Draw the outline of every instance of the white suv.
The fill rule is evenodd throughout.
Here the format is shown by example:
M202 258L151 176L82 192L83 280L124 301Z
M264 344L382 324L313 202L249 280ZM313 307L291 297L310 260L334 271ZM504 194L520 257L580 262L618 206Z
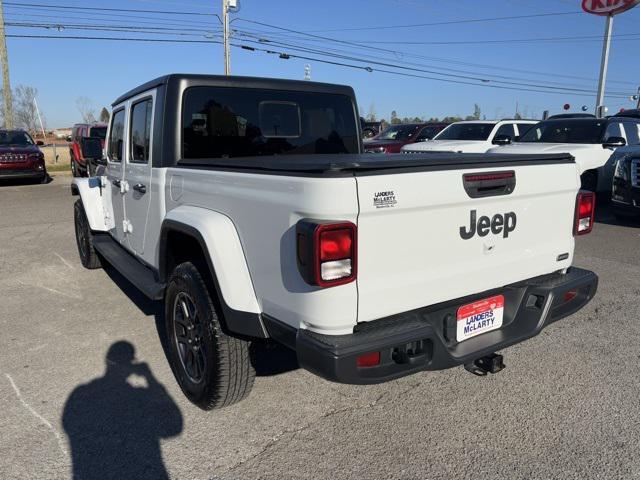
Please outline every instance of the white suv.
M492 121L464 121L453 123L443 130L430 141L405 145L401 150L404 153L418 153L428 151L468 153L483 153L496 145L508 144L524 134L530 127L538 122L534 120L496 120Z

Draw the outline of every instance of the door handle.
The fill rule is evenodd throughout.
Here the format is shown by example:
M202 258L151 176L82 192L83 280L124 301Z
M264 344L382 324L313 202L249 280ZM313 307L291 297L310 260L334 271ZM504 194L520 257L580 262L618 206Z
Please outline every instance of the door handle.
M139 183L135 185L134 185L133 189L138 192L142 194L145 194L146 192L146 186L140 183Z

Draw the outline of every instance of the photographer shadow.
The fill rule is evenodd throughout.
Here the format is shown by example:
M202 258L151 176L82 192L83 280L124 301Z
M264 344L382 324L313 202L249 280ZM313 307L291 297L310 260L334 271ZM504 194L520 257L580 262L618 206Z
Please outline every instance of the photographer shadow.
M104 376L97 378L86 384L76 387L67 400L61 421L70 443L74 479L132 478L139 479L161 479L169 477L164 464L159 440L180 435L183 429L183 418L180 410L163 386L157 381L146 363L135 363L135 347L127 341L119 341L110 346L106 358L106 370Z

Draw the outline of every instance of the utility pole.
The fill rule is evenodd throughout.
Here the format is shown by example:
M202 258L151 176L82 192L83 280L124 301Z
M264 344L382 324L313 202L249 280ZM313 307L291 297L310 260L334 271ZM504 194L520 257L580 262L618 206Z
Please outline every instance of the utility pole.
M230 75L231 66L230 63L230 47L229 42L230 38L229 21L229 0L222 0L223 27L224 47L224 71L225 75Z
M10 83L8 57L6 45L5 28L2 0L0 0L0 60L2 64L3 84L4 110L5 128L9 129L13 129L13 105L11 88Z
M604 99L606 79L609 58L611 41L613 19L613 15L609 14L606 18L606 25L605 30L601 64L597 96L596 105L596 115L598 118L602 118L605 112Z

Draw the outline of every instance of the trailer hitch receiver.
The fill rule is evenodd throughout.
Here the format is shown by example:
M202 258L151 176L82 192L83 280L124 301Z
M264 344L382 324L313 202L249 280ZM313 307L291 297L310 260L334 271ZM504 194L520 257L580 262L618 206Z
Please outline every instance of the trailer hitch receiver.
M493 353L477 359L470 363L464 365L465 370L478 376L485 376L489 373L494 374L499 372L505 368L504 360L502 355Z

